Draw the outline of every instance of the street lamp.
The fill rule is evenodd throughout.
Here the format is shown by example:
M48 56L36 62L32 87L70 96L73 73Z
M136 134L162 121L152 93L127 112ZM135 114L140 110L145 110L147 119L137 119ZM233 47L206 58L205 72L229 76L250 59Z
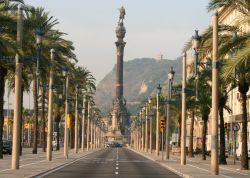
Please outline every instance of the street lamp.
M70 126L68 119L71 119L69 118L68 117L68 112L69 108L68 107L68 93L69 79L68 70L65 68L64 67L62 74L64 78L65 76L65 89L64 87L65 95L65 120L64 137L64 156L65 156L67 160L68 158L68 127L70 127L69 124Z
M150 124L150 153L152 153L152 123L151 108L152 99L151 95L148 99L148 114L149 112L148 116L149 114Z
M159 99L159 95L160 97L162 86L161 88L160 84L158 84L157 89L158 90L157 97L157 106L156 121L156 156L159 156L159 103L160 105Z
M85 109L85 104L86 102L84 90L82 90L83 94L83 101L82 106L83 104L82 117L82 136L81 140L82 138L81 144L82 142L81 149L82 147L82 152L84 152L85 140L85 120L86 116Z
M211 121L212 119L211 146L211 171L212 175L217 175L219 174L218 157L218 60L218 14L216 11L215 16L214 14L212 18L213 30L213 41L212 60L212 116Z
M169 87L168 94L167 109L167 113L166 128L166 159L169 159L169 127L170 111L170 104L172 92L172 86L174 78L175 70L174 72L173 67L171 67L170 72L168 74L168 81Z
M181 133L181 165L186 165L186 51L183 55L183 64L182 81L182 117L181 128L182 132ZM190 146L190 150L194 148L191 148Z
M39 80L40 70L39 72L40 67L39 64L40 66L41 51L41 47L43 39L44 33L41 28L36 31L36 38L37 50L36 67L36 79L37 85L36 96L38 100L39 93ZM37 145L38 127L38 110L35 112L37 112L35 120L34 129L34 143L33 150L33 154L37 154ZM43 121L43 134L45 134L45 121ZM37 100L36 104L35 108L38 109L38 102ZM43 146L44 151L45 151L45 147ZM44 143L43 143L44 145L46 144Z
M21 129L20 131L21 105L21 81L22 67L22 63L21 63L19 54L16 54L16 58L15 79L15 89L14 106L14 110L13 129L13 139L12 154L12 158L11 169L15 170L19 169L19 165L20 143L20 137ZM19 48L22 48L23 20L23 11L22 4L18 4L17 19L17 43Z
M75 148L74 150L76 154L77 152L78 154L78 88L79 90L78 86L79 87L77 83L75 89L76 87L76 99L75 103L76 101L75 106L75 146L74 144Z
M52 160L52 128L52 120L53 104L53 85L54 79L53 68L54 54L55 50L53 49L51 49L51 62L50 71L49 88L49 93L48 110L48 126L47 143L47 160L50 161Z
M194 51L195 60L194 61L194 74L196 81L196 98L198 101L198 81L199 77L198 73L199 71L198 66L199 62L198 59L199 61L198 56L198 48L201 40L201 36L199 36L198 31L199 30L195 30L195 34L192 38L192 48Z
M146 102L144 108L145 106L145 152L148 152L148 102Z

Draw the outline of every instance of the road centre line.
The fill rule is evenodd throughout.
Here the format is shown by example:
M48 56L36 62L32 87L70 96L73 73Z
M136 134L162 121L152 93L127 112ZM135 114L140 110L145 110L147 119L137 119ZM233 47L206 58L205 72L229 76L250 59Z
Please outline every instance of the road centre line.
M115 159L119 160L118 149L119 148L116 148L117 152L117 157L116 155L117 158Z

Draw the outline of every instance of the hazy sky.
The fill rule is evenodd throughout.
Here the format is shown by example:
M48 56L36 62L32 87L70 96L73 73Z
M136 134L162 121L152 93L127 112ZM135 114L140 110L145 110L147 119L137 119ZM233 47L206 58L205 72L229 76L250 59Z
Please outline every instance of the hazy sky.
M118 8L123 5L126 10L126 14L124 22L127 32L125 39L126 43L124 60L127 61L135 58L150 57L154 58L160 53L164 54L164 58L173 59L181 55L182 48L185 43L194 33L195 28L203 31L211 22L211 14L207 13L206 6L210 0L25 0L26 4L43 7L61 23L54 28L69 34L65 37L74 42L75 52L79 61L79 65L87 67L91 71L98 82L110 71L116 62L116 50L114 42L116 41L115 32L115 28L117 24L119 13ZM25 95L25 106L28 107L28 97ZM12 96L9 102L13 103Z
M25 0L26 3L35 6L42 6L53 16L59 20L60 24L55 27L68 34L67 38L73 41L76 48L76 53L79 60L79 65L83 65L87 67L99 81L103 78L106 73L109 72L116 62L115 35L115 28L117 24L119 13L118 8L123 5L126 10L125 22L124 22L127 32L125 39L126 43L124 60L130 60L135 58L148 57L156 57L157 53L162 53L167 59L174 59L180 55L183 45L193 34L195 29L204 30L210 23L211 19L211 15L207 13L206 7L209 0L72 0L68 1L64 0Z

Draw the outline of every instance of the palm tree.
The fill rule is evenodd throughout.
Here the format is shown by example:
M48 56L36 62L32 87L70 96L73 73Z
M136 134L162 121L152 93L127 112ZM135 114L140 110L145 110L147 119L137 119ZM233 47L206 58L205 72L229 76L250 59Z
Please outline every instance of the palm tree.
M15 41L15 28L16 21L14 13L8 11L10 8L10 2L6 0L2 1L4 0L0 1L0 49L0 54L3 56L14 56L14 55L17 50L16 44ZM2 146L3 126L4 121L3 112L4 101L5 83L6 77L8 69L8 67L7 63L1 60L0 61L0 159L4 158L3 157L2 152L3 144Z
M25 38L24 38L26 42L24 44L23 49L26 55L34 56L33 55L36 48L35 43L34 33L35 34L37 30L43 31L45 34L45 39L46 37L46 33L48 33L52 31L52 27L58 23L58 21L49 16L49 13L45 12L43 8L37 8L31 7L27 13L26 14L25 29ZM35 120L34 129L34 138L33 153L35 154L37 153L37 149L38 121L38 93L37 74L33 71L37 71L35 69L35 63L32 63L34 64L29 66L31 74L33 75L33 88L34 110L34 122ZM46 60L48 61L49 58L42 58L43 60L40 61L41 73L46 73L46 70L48 70L48 66ZM43 120L43 128L45 128L45 120ZM49 53L48 51L44 51L47 55L47 57ZM43 57L43 53L40 55ZM44 139L44 143L45 145L45 141ZM47 64L45 65L42 64ZM44 116L43 119L45 118Z
M220 56L224 56L229 55L232 49L237 49L237 53L233 57L228 59L224 68L223 67L222 75L223 79L231 79L236 80L235 82L241 95L242 115L242 142L241 165L241 169L245 170L249 169L248 157L247 128L247 111L246 107L247 93L249 89L250 83L249 65L250 53L249 49L250 43L249 32L241 32L237 39L233 41L228 40L221 48L219 52L220 52ZM235 25L240 28L241 25L245 24L249 24L250 20L250 4L249 0L237 0L233 1L227 0L211 0L208 6L208 10L212 10L220 8L226 8L238 11L242 14L241 18L237 21ZM237 76L235 78L230 74L236 69Z

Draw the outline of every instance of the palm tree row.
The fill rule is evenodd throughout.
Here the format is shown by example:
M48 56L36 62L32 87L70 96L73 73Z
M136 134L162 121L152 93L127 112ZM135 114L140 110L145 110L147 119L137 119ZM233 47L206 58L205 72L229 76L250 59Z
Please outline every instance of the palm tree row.
M241 95L242 121L242 142L241 165L241 170L249 169L248 161L247 126L247 109L246 104L247 98L247 94L250 84L250 61L250 53L249 49L250 45L250 31L243 31L241 27L245 24L249 24L250 20L250 0L237 0L233 1L229 0L210 0L208 7L208 11L216 10L220 8L234 10L240 12L242 16L237 20L235 24L230 26L221 24L219 24L219 51L218 51L220 63L222 64L219 70L220 71L219 82L219 108L218 110L220 118L220 155L219 160L220 164L227 164L225 154L224 109L231 113L232 108L227 106L228 94L232 89L237 88ZM204 122L202 145L203 159L205 159L206 128L206 124L211 106L209 105L203 107L204 103L211 103L211 89L210 85L211 81L211 69L204 69L201 73L201 75L207 73L205 78L202 77L202 84L199 83L199 93L195 107L190 109L199 111L195 115L200 113L201 117ZM199 57L202 62L206 62L211 61L212 45L212 27L209 27L200 37L200 42L198 48ZM185 51L191 48L191 40L184 46L184 51ZM204 95L204 99L203 101L200 95ZM208 87L202 88L204 84ZM194 68L194 65L190 66ZM189 139L193 141L193 138ZM190 81L194 79L189 79Z
M63 95L64 78L62 76L62 71L66 69L71 77L69 90L70 96L75 96L73 94L77 85L83 91L95 92L95 79L92 75L86 68L77 66L77 59L74 53L74 47L72 42L64 38L65 33L55 29L55 26L60 22L52 16L41 7L37 7L25 6L24 21L23 41L22 50L18 49L16 42L16 17L15 12L17 7L17 3L24 3L20 0L16 1L9 1L0 1L0 58L0 111L0 158L2 158L2 145L3 125L4 121L3 114L4 96L6 80L9 80L8 84L9 92L13 91L14 87L15 66L13 62L5 61L3 56L15 56L16 52L20 54L23 60L22 85L21 89L22 97L24 92L31 92L31 84L32 88L34 105L33 112L34 137L33 146L33 153L37 153L37 137L39 128L38 127L38 117L40 116L41 120L43 144L44 152L45 150L45 136L47 103L49 72L51 66L55 72L55 90L57 95ZM58 111L55 117L55 121L59 123L61 119L62 115L60 114L63 107L63 101L60 104L56 103L56 111ZM55 49L55 56L53 64L50 60L50 50ZM44 36L42 43L37 43L36 35ZM37 74L37 64L38 56L40 56L38 72ZM41 106L40 112L38 107L39 103Z

